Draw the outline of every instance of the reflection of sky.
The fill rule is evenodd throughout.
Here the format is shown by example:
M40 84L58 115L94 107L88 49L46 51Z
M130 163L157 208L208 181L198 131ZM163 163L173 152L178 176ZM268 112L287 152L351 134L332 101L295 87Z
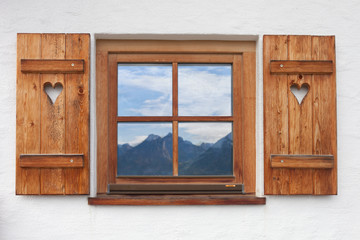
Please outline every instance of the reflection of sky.
M172 116L172 64L118 64L118 116ZM231 104L232 95L231 88L231 64L178 64L179 116L227 116L232 115ZM228 134L231 130L223 124L213 125L209 127L205 124L200 125L194 124L182 123L179 128L179 135L185 139L196 143L205 142L214 142L220 138ZM146 124L139 126L137 130L134 124L131 128L130 125L118 131L118 143L138 143L152 133L157 135L164 136L171 131L171 124L156 124L150 127Z
M179 91L178 95L179 109L179 115L186 116L230 116L232 111L231 112L232 103L231 105L232 94L231 90L232 76L231 72L232 72L231 64L201 65L179 64L178 71L178 77Z
M172 132L172 123L118 123L118 142L119 144L123 144L128 143L133 146L138 144L140 143L147 138L150 134L154 134L163 137Z
M170 116L172 113L172 64L159 64L155 65L143 64L118 64L118 116Z
M224 137L229 133L232 132L232 123L224 122L216 122L212 123L208 122L198 123L182 122L177 126L179 127L178 131L178 135L185 140L190 140L193 144L198 145L202 143L214 143L218 140Z

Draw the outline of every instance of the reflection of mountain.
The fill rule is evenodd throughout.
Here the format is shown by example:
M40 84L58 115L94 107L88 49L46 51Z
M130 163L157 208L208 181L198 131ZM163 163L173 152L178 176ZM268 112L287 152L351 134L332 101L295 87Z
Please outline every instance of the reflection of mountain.
M128 144L118 145L118 175L172 175L172 134L170 133L162 138L156 135L150 134L143 142L133 148ZM232 175L232 135L231 133L216 142L215 144L203 143L199 146L193 144L189 141L184 140L180 136L178 139L179 161L179 175Z

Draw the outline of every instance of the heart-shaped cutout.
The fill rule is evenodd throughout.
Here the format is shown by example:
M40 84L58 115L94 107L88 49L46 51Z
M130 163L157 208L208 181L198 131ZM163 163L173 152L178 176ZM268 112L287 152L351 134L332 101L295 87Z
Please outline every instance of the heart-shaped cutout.
M53 86L51 83L48 82L44 84L44 90L45 92L49 98L52 104L54 104L56 101L61 92L62 92L63 88L62 84L58 82Z
M301 105L304 99L307 95L309 91L310 87L307 83L302 84L301 86L295 83L290 86L290 90L293 94L297 100L299 104L300 105Z

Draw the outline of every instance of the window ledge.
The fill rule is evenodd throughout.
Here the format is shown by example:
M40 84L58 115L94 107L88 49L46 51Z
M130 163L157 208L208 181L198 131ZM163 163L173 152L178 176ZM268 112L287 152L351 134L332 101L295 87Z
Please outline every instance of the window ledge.
M267 202L265 197L258 197L254 195L187 195L123 195L105 195L99 195L95 197L88 197L88 205L263 205Z

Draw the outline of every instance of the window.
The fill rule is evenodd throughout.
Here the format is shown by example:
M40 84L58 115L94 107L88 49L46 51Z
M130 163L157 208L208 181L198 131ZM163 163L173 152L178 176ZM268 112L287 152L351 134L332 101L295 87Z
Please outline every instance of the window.
M97 188L98 196L109 193L131 193L129 186L143 194L147 190L154 195L161 192L172 193L198 193L212 194L227 191L233 187L247 196L255 194L255 42L217 41L181 41L97 40L97 80ZM211 196L216 200L211 201L209 196L182 195L192 204L195 198L203 204L216 204L216 202L237 198L230 191L229 194ZM110 199L119 204L132 204L140 198L149 205L154 196L132 196L118 195ZM167 204L173 200L157 195L158 203ZM177 195L178 203L182 202Z

